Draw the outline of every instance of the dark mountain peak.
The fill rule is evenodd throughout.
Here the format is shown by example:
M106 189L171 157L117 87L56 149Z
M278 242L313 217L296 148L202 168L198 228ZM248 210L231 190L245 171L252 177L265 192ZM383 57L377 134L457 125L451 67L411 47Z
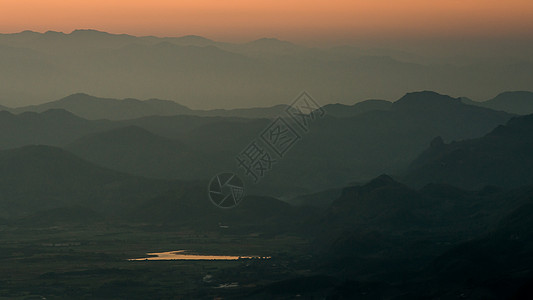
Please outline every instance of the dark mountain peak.
M519 135L523 137L529 137L533 135L533 114L517 117L515 117L509 120L507 124L498 126L486 136L492 137L497 136L509 138L512 137L518 137Z
M507 126L529 126L533 125L533 114L530 114L528 115L517 117L512 118L507 124Z
M4 34L0 34L0 36L4 35L8 35L20 37L26 37L28 38L37 37L41 35L41 33L35 31L29 30L25 30L17 33Z
M350 117L362 114L368 112L378 110L391 110L392 102L386 100L371 99L358 102L352 105L347 105L339 103L324 105L323 109L327 111L328 115L331 115L337 117Z
M459 97L459 100L463 103L469 105L478 105L479 107L480 103L480 102L475 101L467 97Z
M119 104L119 103L128 104L133 104L137 105L145 103L146 104L167 104L181 107L187 109L187 107L171 100L165 100L153 98L146 100L142 100L134 98L125 98L121 100L113 98L102 98L94 96L84 93L76 93L49 103L60 103L64 104L68 103L72 104L76 104L100 102L114 103Z
M51 120L55 123L60 123L72 121L78 121L80 120L85 121L85 119L79 117L66 110L57 108L52 108L41 112L27 111L21 113L16 116L24 120ZM67 124L69 123L64 123Z
M97 97L83 93L76 93L55 101L49 102L39 105L18 108L16 111L34 111L39 112L53 108L64 109L80 117L93 120L98 119L123 120L128 119L132 119L150 115L174 115L190 113L191 109L173 101L156 99L140 100L131 98L121 99Z
M167 100L155 98L151 98L143 101L136 99L131 99L131 98L128 100L132 101L143 102L146 104L163 105L167 105L181 108L184 112L187 111L193 111L188 107L186 106L171 100Z
M407 228L424 224L428 221L423 214L419 214L420 209L426 205L427 201L426 197L417 191L410 188L396 181L388 175L382 175L362 186L345 189L340 197L333 202L327 213L326 218L329 222L336 223L342 226L349 224L375 224L382 228Z
M76 29L71 32L70 35L75 36L108 36L113 34L111 34L106 32L93 29Z
M46 31L43 35L46 37L64 37L65 35L66 34L62 32L49 30L50 31Z
M68 36L74 39L86 40L90 42L97 42L102 41L113 42L119 42L119 46L121 43L118 41L123 41L136 42L138 38L134 36L126 34L118 34L110 33L93 29L77 29L68 34Z
M47 117L57 118L66 119L80 119L79 117L64 109L57 108L53 108L45 111L41 113L42 116Z
M507 188L515 188L520 186L533 184L533 177L530 171L533 165L533 114L511 119L506 125L500 125L481 138L464 140L447 144L442 144L438 147L431 147L425 151L416 159L412 163L405 182L415 187L422 186L428 183L445 183L468 189L480 189L487 185L494 185Z
M55 101L59 103L64 102L81 102L90 101L98 99L100 99L96 97L85 93L75 93Z
M507 91L499 94L494 98L492 99L503 99L513 97L528 97L531 99L533 99L533 92L529 91Z
M481 106L486 107L493 109L505 111L511 113L523 115L533 113L533 92L527 91L509 91L501 93L494 98L484 102L477 104Z
M395 106L414 106L425 107L429 106L442 105L459 104L461 103L460 99L454 98L447 95L443 95L432 91L422 91L416 92L408 93L394 103Z
M353 104L353 106L358 105L360 106L367 105L384 104L386 104L384 105L391 104L391 102L387 100L377 99L367 99L369 100L364 100L360 102Z

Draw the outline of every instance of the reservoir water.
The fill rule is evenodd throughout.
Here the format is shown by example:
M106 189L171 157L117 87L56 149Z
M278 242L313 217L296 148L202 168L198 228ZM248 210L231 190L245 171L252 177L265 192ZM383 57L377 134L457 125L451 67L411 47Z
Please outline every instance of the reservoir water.
M186 254L187 250L176 250L178 251L173 251L153 253L147 253L148 257L142 258L127 259L130 261L137 261L160 260L228 260L251 259L270 259L270 257L252 256L239 256L217 255L208 255L190 254Z

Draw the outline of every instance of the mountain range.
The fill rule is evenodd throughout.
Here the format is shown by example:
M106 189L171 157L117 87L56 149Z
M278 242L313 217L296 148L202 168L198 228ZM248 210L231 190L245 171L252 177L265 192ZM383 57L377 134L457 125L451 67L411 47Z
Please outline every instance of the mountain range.
M0 112L0 219L2 263L17 266L30 262L61 264L61 271L50 272L48 265L35 273L33 293L47 295L109 295L109 291L120 291L120 296L132 294L131 287L139 284L116 278L137 278L139 273L168 277L179 263L178 273L189 272L204 290L188 298L213 298L211 294L262 299L299 296L311 298L330 296L335 298L450 299L470 297L479 299L526 298L530 290L533 250L533 175L533 115L520 115L467 103L465 99L427 91L407 93L396 101L370 100L350 105L330 104L322 107L326 115L310 119L308 131L302 131L290 117L283 118L302 138L280 158L262 180L255 185L234 160L253 141L259 141L261 134L287 106L223 111L195 111L172 101L99 98L80 93L50 103ZM146 261L133 266L126 259L143 252L147 246L165 250L187 246L231 252L249 246L253 251L274 252L271 258L222 263L216 268L178 262L156 265ZM214 206L206 195L210 178L221 172L234 172L244 179L246 195L237 207L225 211ZM28 289L25 281L2 279L0 292L13 297ZM227 290L206 281L219 277L233 283L237 275L242 285ZM146 295L166 295L161 282L141 287ZM100 291L71 288L72 281L99 285ZM511 93L497 98L524 97L523 93ZM276 51L300 51L287 46ZM259 281L248 278L257 274Z
M171 187L171 183L141 178L114 171L94 165L64 150L48 146L27 146L20 148L0 151L0 185L0 203L2 215L13 218L34 212L55 208L80 205L107 212L112 215L117 213L116 209L125 205L133 205L162 189L167 189Z
M282 114L289 105L276 105L271 107L234 109L194 110L173 101L156 99L141 100L128 98L126 99L100 98L82 93L76 93L55 101L49 102L43 104L14 108L0 107L0 110L6 110L14 113L29 112L44 112L51 109L60 109L68 111L76 115L86 119L93 120L105 119L112 120L126 120L151 116L164 116L185 115L208 116L238 117L251 118L272 118Z
M392 298L411 297L415 295L430 298L454 298L458 292L475 299L501 297L525 295L531 290L526 287L530 281L531 257L532 234L531 219L531 186L513 190L491 189L469 191L443 184L430 184L421 189L412 189L383 174L364 184L344 188L341 194L311 227L315 241L313 245L320 274L327 274L336 278L353 278L343 286L339 283L331 284L329 288L355 297L363 291L372 298L378 295L387 295ZM509 277L515 275L512 280L502 280ZM489 284L501 280L501 284Z
M383 173L398 173L405 169L413 159L418 156L437 135L448 141L459 140L483 136L495 127L508 121L513 115L484 108L464 104L458 99L432 92L408 93L394 103L373 100L346 107L344 114L340 105L325 106L326 116L312 123L308 133L300 133L302 138L279 162L261 181L261 185L252 185L252 190L264 192L279 196L286 194L306 193L334 187L338 188L351 182L365 180ZM91 120L83 119L63 110L54 109L42 113L28 112L17 114L1 112L0 121L7 130L1 132L2 137L0 147L5 149L32 144L40 144L63 147L96 164L123 172L155 178L168 179L205 179L224 170L240 172L235 163L235 157L249 145L272 121L264 118L214 117L187 115L142 117L128 120ZM81 105L90 112L79 108L77 113L87 115L97 110L91 105ZM116 103L123 100L100 100L95 103L106 102ZM71 103L70 99L58 103ZM303 176L307 170L315 170Z
M309 90L320 103L326 104L336 102L347 104L363 99L395 99L410 90L436 90L448 94L476 99L486 99L503 90L526 90L530 88L530 76L533 65L526 61L494 63L490 60L477 63L443 63L437 59L417 59L417 55L410 55L400 51L368 50L352 47L312 48L270 38L242 44L222 43L196 36L174 38L140 37L89 30L77 30L70 33L52 32L40 33L27 31L19 33L0 35L0 104L15 107L39 104L77 92L123 99L130 97L172 99L191 108L200 109L269 106L290 102L304 90Z
M533 166L533 115L512 118L507 124L499 126L486 135L480 138L453 142L447 144L437 137L432 143L430 148L421 154L411 165L405 178L406 182L418 186L422 186L429 183L445 183L464 188L473 189L483 188L488 185L512 188L533 184L533 178L530 171Z
M216 228L220 223L232 225L232 230L255 230L267 223L272 225L270 230L288 229L298 223L290 222L296 218L308 218L310 210L303 212L293 210L288 203L270 197L247 196L237 209L227 212L214 207L205 195L207 181L184 181L151 179L119 172L93 164L59 148L47 146L26 146L19 148L0 151L0 216L6 218L10 224L17 224L25 226L44 226L52 224L90 224L94 222L143 222L187 225L197 228ZM135 130L128 128L124 130Z
M121 99L101 98L81 93L76 93L52 102L15 108L0 106L0 110L9 111L13 113L30 112L42 112L52 109L63 109L83 118L91 120L107 119L112 120L125 120L151 116L162 116L185 115L255 118L273 118L283 115L289 106L281 104L268 107L229 109L195 110L189 108L174 101L157 99L140 100L131 98ZM504 92L491 99L484 102L477 102L464 97L460 100L467 105L478 106L520 115L533 113L533 93L524 91L516 92ZM376 110L391 110L393 101L370 99L349 105L337 103L324 105L322 109L326 110L329 115L337 117L349 117Z
M532 114L533 112L533 92L525 91L514 91L510 92L504 92L499 94L495 97L486 101L482 102L478 102L467 99L462 100L467 104L480 106L496 110L504 111L515 114L521 115Z

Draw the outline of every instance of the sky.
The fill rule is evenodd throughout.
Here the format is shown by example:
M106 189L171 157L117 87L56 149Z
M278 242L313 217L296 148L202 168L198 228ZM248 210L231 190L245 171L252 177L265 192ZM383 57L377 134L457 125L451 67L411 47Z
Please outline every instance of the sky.
M426 40L430 39L453 40L469 39L492 40L510 39L526 40L533 34L533 1L529 0L308 0L154 0L147 1L135 0L0 0L0 32L9 33L31 30L41 32L49 30L69 32L75 29L95 29L115 33L125 33L135 35L180 36L194 34L221 41L242 42L264 37L273 37L307 44L328 43L342 44L364 40L378 42L382 40Z

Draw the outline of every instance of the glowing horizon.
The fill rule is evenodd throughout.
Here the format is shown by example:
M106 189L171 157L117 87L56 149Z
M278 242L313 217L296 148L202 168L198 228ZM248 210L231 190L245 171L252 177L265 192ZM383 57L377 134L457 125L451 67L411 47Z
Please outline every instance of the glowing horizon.
M34 0L3 0L0 4L0 33L12 33L27 30L42 32L51 30L68 33L77 29L92 29L114 33L124 33L134 35L176 36L197 35L216 40L239 42L252 40L263 37L272 37L299 42L341 42L365 39L421 39L429 37L447 39L475 38L490 39L508 38L517 39L527 39L533 31L533 0L514 0L505 2L492 0L472 0L468 1L450 0L399 0L395 1L375 0L311 0L305 1L251 0L202 0L190 1L154 0L149 2L138 0L97 0L89 2L78 0L51 0L46 2Z

